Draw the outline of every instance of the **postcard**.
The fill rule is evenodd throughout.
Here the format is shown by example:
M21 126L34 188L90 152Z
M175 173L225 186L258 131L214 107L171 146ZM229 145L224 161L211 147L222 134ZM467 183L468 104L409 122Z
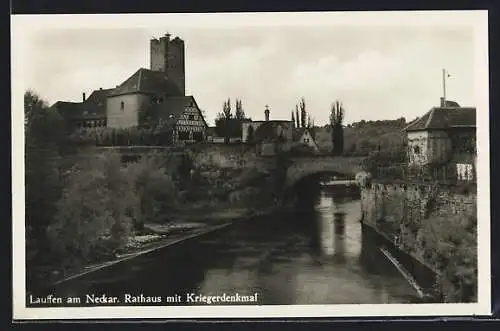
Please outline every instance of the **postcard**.
M99 15L12 15L13 318L19 320L236 318L455 316L490 315L490 239L488 41L487 11L344 12Z

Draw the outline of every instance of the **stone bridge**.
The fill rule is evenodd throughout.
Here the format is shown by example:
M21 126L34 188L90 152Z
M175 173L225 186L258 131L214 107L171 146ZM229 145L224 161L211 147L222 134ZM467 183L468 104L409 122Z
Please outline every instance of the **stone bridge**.
M302 179L310 175L331 172L341 174L350 177L354 179L355 175L363 170L362 165L363 157L324 156L317 156L313 157L297 157L291 159L291 164L287 169L285 189L291 188Z

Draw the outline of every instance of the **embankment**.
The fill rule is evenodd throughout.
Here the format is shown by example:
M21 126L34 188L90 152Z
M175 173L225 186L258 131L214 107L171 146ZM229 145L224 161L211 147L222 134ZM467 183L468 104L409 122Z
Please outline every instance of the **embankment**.
M415 278L425 283L429 276L419 277L417 270L427 269L435 274L432 288L428 289L441 297L442 302L472 302L477 300L477 199L476 186L472 184L455 185L432 183L392 183L372 181L361 189L362 221L386 239L389 246L393 246L403 254L408 256L415 261L411 263L408 258L403 258L411 270L415 266Z

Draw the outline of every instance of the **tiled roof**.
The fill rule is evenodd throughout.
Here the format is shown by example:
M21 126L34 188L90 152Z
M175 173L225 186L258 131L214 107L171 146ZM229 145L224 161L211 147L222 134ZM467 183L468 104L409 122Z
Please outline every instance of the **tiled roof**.
M148 93L161 94L168 97L173 96L182 96L182 93L175 83L167 77L166 73L158 71L154 71L144 68L140 68L131 76L116 88L111 91L110 95L119 95L133 93Z
M86 111L88 113L82 115L86 117L94 117L92 116L105 117L106 115L106 106L107 98L108 94L112 92L113 89L100 89L98 90L94 90L88 98L83 103L81 107L82 111Z
M274 121L265 121L255 130L254 137L254 141L257 142L261 142L267 140L273 140L278 138L276 131L277 126L284 123L288 123L291 121L276 121L272 120Z
M406 131L417 131L437 129L444 129L464 127L475 128L476 126L476 108L468 107L440 108L442 107L434 107L424 115L411 123L406 127Z
M58 101L52 105L51 108L56 110L64 119L68 120L79 119L83 117L83 110L82 103L72 102L60 101Z
M152 104L146 111L148 116L156 120L160 119L164 121L167 127L172 126L177 122L184 111L186 106L193 102L195 106L199 109L193 96L182 96L180 97L170 97L165 99L160 103Z
M59 101L55 103L52 107L58 111L64 118L73 120L78 119L82 120L83 119L100 119L106 117L106 100L107 94L113 89L102 89L93 91L91 95L83 102L71 102Z

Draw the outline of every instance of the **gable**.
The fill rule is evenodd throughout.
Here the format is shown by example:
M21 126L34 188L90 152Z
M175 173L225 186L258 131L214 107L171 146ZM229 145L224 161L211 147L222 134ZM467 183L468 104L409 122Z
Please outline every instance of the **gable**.
M153 104L147 109L147 116L153 119L161 122L168 126L179 125L191 125L208 127L208 126L193 96L183 96L181 97L172 97L164 99L162 102ZM189 121L195 121L192 123ZM195 117L190 117L191 115Z
M159 94L168 97L180 97L182 94L177 85L163 72L153 71L148 69L140 68L122 83L111 91L109 95L120 95L132 93Z
M179 116L177 121L177 125L198 126L202 126L207 128L208 126L202 114L193 97L189 97L186 101L185 99L184 109Z
M312 136L310 135L309 131L305 130L301 138L302 139L307 138L311 140L313 140Z

